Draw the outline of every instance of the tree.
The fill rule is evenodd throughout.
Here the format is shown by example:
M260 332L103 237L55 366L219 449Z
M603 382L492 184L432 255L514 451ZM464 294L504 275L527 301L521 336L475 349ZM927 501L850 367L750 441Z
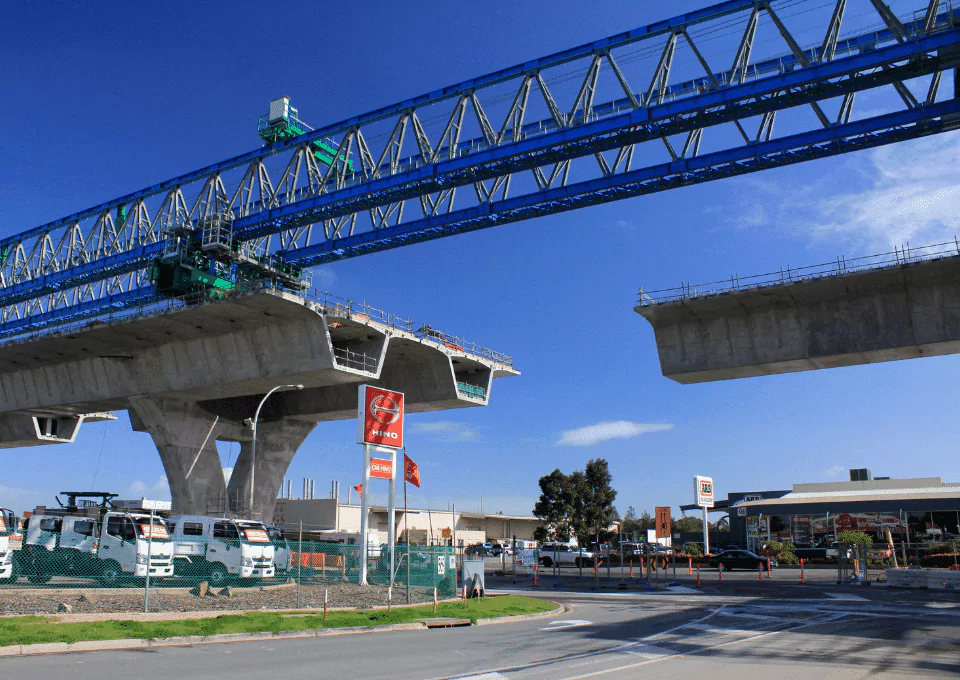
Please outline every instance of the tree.
M635 533L639 533L640 529L638 519L634 508L631 504L627 509L622 520L622 532L626 535L631 536Z
M673 527L675 532L682 533L687 533L702 532L703 528L703 522L701 518L690 516L685 516L681 518L673 520Z
M618 494L611 486L612 478L610 474L607 461L603 459L592 459L587 464L584 471L584 519L587 526L594 535L599 544L601 531L605 531L614 519L614 513L613 502Z
M571 517L573 509L573 498L570 478L562 473L558 468L549 474L540 478L539 483L541 494L532 513L547 524L546 531L540 535L553 540L568 541L571 533Z
M541 494L532 512L548 526L537 536L562 541L569 540L571 535L576 536L579 545L588 545L593 535L599 541L600 536L619 516L613 504L617 494L611 486L612 481L607 462L602 459L595 459L588 462L584 470L565 475L558 469L539 479ZM628 514L635 511L630 507Z

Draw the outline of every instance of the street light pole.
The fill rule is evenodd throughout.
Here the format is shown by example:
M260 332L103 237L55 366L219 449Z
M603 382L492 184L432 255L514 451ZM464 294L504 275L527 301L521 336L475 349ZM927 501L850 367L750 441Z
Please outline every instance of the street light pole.
M304 384L284 384L272 388L261 400L257 408L253 419L249 421L252 428L252 435L250 465L250 484L249 499L250 519L253 519L254 509L254 493L255 471L256 447L256 440L258 419L263 405L274 392L284 389L294 389L298 390L303 389Z

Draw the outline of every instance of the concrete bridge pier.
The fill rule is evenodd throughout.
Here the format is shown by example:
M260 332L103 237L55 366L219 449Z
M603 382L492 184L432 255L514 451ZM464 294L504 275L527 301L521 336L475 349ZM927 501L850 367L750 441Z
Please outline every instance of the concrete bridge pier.
M316 427L318 423L286 418L273 421L260 421L257 428L253 509L250 508L250 480L251 440L241 441L241 452L235 464L227 491L229 510L236 516L249 517L271 523L279 490L294 456L306 438Z
M152 396L130 397L129 412L133 430L150 433L157 448L167 475L172 499L172 512L186 514L203 514L220 509L208 507L212 499L226 499L226 485L216 444L217 435L220 425L215 416L201 409L194 403L168 398Z

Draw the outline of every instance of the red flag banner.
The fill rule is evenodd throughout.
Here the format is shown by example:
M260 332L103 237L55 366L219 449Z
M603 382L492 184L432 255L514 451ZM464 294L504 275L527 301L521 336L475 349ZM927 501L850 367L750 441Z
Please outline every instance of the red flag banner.
M354 486L353 485L353 489L357 491L358 495L362 498L362 484L358 484Z
M419 469L416 463L404 453L404 479L419 488L421 484Z

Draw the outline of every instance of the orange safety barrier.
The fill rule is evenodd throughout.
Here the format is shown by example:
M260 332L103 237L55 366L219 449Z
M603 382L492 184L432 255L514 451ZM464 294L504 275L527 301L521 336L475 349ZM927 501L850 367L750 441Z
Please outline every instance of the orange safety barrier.
M692 575L693 571L692 566L692 557L688 557L688 575Z
M762 563L758 563L758 577L759 583L763 583L763 567Z
M723 564L719 562L718 569L718 581L722 583Z
M696 587L701 587L701 575L700 566L698 563L696 573Z
M801 584L805 584L804 561L802 557L800 560L800 582Z

